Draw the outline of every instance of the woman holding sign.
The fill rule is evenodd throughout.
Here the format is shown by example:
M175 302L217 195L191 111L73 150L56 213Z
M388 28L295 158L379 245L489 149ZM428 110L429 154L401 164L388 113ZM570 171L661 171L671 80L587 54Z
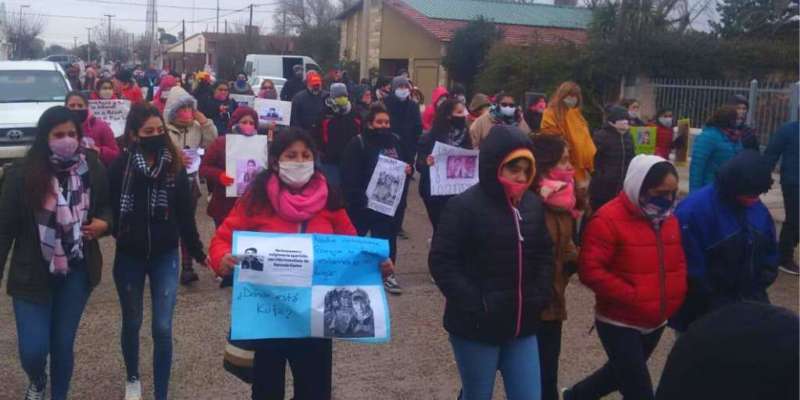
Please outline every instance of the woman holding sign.
M0 203L0 279L8 257L12 253L7 286L8 293L12 298L18 336L19 356L23 369L30 380L25 399L44 399L47 376L48 355L52 400L66 400L73 368L73 347L80 320L91 291L100 281L103 260L97 240L108 230L112 217L105 169L93 152L85 152L80 148L81 128L73 113L65 107L57 106L44 111L38 123L38 135L24 159L6 170Z
M217 231L210 244L210 261L212 269L220 276L228 276L239 261L232 253L232 239L234 231L250 231L280 233L309 233L355 235L356 231L347 215L342 200L329 186L324 174L315 167L316 152L312 138L301 130L295 128L277 135L269 150L269 168L258 175L256 179ZM330 339L307 338L303 339L263 339L255 342L252 395L252 399L284 399L285 389L285 364L289 361L294 381L294 397L298 400L327 400L331 398L332 368L332 344ZM394 266L390 259L381 264L384 274L390 273Z
M65 106L70 109L82 125L83 137L83 144L85 148L96 151L104 165L108 166L119 154L119 148L115 139L114 134L109 125L104 121L92 115L88 107L88 98L81 92L74 91L67 94L65 102Z
M114 236L116 240L116 254L113 273L122 309L122 350L127 372L126 399L141 399L141 385L139 379L139 333L142 323L145 278L149 277L151 287L154 384L155 400L167 399L172 359L172 319L178 288L178 254L179 240L186 245L191 256L203 265L206 258L195 222L194 209L187 206L193 202L190 180L184 168L179 151L167 134L164 121L155 106L144 103L132 105L124 132L130 145L128 151L114 161L109 170L110 191L114 214Z
M399 204L392 216L370 209L367 189L382 156L397 160L409 159L400 137L392 133L389 112L380 105L373 105L367 117L365 131L352 139L344 151L341 164L342 188L347 204L348 214L356 227L360 236L370 233L372 237L389 240L391 259L396 262L397 236L401 228L403 211L406 206L406 200L408 189L408 178L413 172L411 165L406 165L402 192L393 189L397 188L399 182L393 182L383 185L379 184L379 189L386 189L388 198L400 196ZM389 293L402 295L402 289L392 274L385 279L384 286Z
M449 335L462 384L462 399L467 400L491 400L498 369L502 373L508 400L528 400L540 398L539 354L537 336L541 312L552 298L553 245L546 227L542 200L529 190L536 173L531 140L515 127L499 125L494 127L481 143L479 158L480 183L451 199L442 214L439 226L433 238L429 261L430 272L446 299L444 326Z
M422 135L418 144L416 165L420 173L419 192L425 205L434 232L435 234L440 216L446 203L453 196L431 196L431 189L430 168L434 166L435 160L431 154L437 141L447 145L468 149L472 149L471 139L466 126L466 120L467 112L464 104L455 99L448 99L439 105L430 131Z

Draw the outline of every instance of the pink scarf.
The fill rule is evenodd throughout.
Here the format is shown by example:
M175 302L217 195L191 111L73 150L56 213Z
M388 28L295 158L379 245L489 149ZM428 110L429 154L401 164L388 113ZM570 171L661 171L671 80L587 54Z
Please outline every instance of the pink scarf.
M548 173L548 177L540 179L540 194L542 193L542 189L546 188L550 189L547 196L542 195L545 204L552 207L570 212L574 218L578 217L579 213L575 208L576 204L574 174L574 170L570 169L562 169L554 168Z
M272 207L278 215L280 217L288 221L296 223L307 221L326 206L328 195L328 190L326 178L321 173L316 173L306 185L302 189L299 193L291 193L286 186L280 184L277 174L272 174L269 178L266 185L267 193Z

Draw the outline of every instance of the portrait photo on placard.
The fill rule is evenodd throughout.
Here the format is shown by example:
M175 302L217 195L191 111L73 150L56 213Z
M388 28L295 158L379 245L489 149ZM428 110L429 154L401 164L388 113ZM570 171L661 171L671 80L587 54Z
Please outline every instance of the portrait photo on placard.
M241 159L237 161L237 171L235 181L237 189L237 194L240 196L244 194L248 186L262 169L258 164L258 162L254 159Z
M371 338L376 336L376 311L384 307L374 295L374 288L368 287L358 287L348 286L346 287L316 287L313 296L322 301L321 313L313 313L312 327L317 329L319 336L337 338ZM317 303L312 298L312 307Z
M264 268L264 256L259 256L256 248L247 248L244 252L241 262L241 268L244 270L248 270L262 272Z
M378 178L375 190L372 195L372 199L385 205L390 206L394 204L396 197L400 195L400 179L395 175L385 172L381 172Z
M477 156L455 155L447 157L447 179L471 179L476 176Z

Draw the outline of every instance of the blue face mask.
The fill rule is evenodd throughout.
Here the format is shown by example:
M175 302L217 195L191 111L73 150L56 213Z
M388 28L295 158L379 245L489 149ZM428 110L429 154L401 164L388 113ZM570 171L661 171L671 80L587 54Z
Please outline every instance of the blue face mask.
M665 210L671 208L673 204L672 196L659 196L657 197L651 197L648 199L648 203L660 209Z

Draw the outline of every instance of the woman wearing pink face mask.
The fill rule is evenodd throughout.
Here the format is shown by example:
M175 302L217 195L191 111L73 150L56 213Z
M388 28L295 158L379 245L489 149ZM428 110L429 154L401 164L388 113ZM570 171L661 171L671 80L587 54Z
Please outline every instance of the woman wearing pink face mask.
M529 190L536 173L531 141L515 126L495 125L481 143L479 158L480 183L451 199L445 208L433 238L429 259L430 272L446 300L444 326L449 335L462 385L462 394L465 399L491 399L497 371L501 372L508 400L538 399L540 391L539 350L537 337L542 311L552 298L553 244L546 229L544 211L541 200Z
M196 209L196 202L201 194L197 174L197 169L199 165L197 158L201 157L206 148L211 145L217 137L217 129L212 121L203 114L197 110L197 101L181 87L176 86L171 89L165 105L164 114L168 134L176 148L181 152L183 164L186 169L193 192L191 204L184 205L192 210ZM181 284L187 284L195 281L199 278L193 269L192 258L184 244L181 242L182 263ZM193 210L191 215L195 215Z
M574 170L571 164L566 142L560 137L555 135L537 135L532 138L537 175L532 189L543 199L545 214L545 222L553 244L554 267L552 284L553 296L550 302L541 315L542 320L537 336L539 343L543 400L558 400L557 383L561 345L562 323L567 319L565 293L570 277L577 272L578 251L573 239L576 218L579 212L576 207L584 203L576 198Z
M228 84L223 82L218 82L213 87L213 96L199 100L198 108L206 117L212 120L217 129L217 132L221 135L228 133L231 117L237 107L237 102L230 98L230 90Z

